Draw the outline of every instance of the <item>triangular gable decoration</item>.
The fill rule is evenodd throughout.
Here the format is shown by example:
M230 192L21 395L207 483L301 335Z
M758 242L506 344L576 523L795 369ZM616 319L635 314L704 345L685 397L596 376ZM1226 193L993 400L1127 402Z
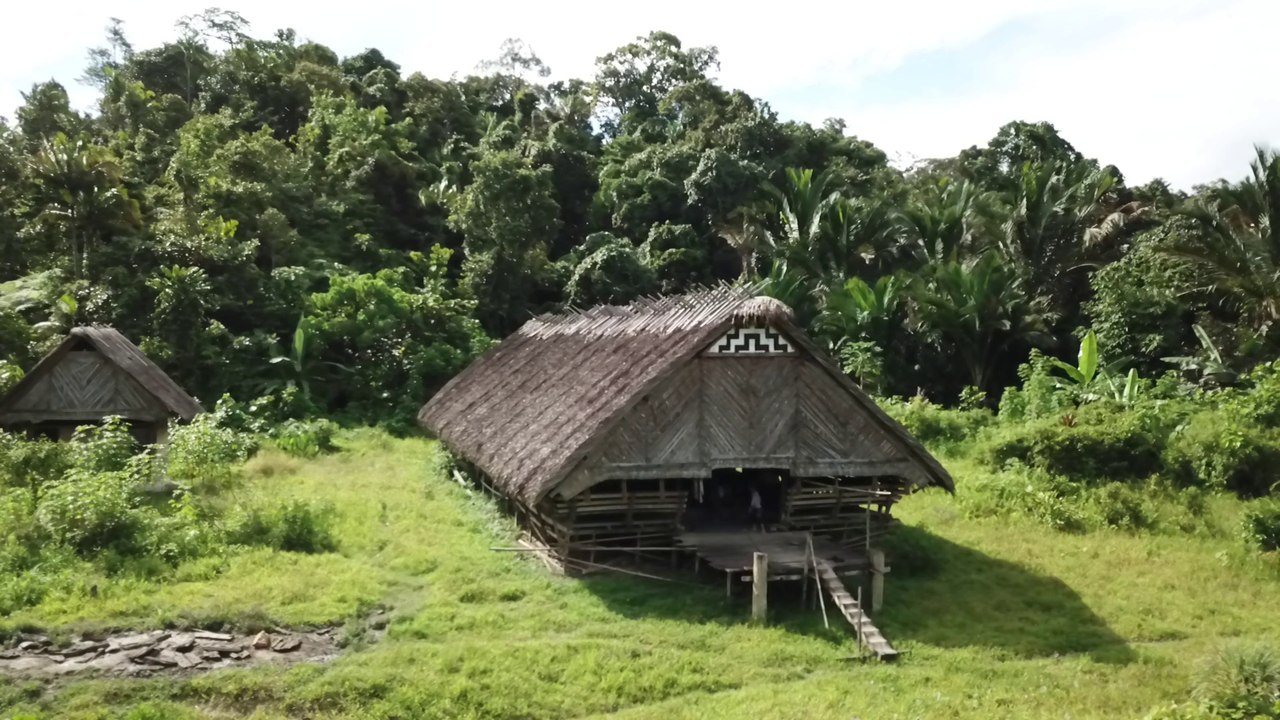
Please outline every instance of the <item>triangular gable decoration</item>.
M794 345L781 333L769 327L733 327L712 344L706 351L706 355L746 355L755 356L790 355L796 352Z

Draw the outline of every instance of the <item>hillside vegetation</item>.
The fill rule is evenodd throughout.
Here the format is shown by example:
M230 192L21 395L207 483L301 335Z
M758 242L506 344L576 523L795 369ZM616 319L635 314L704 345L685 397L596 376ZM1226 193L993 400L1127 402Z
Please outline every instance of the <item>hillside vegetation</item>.
M73 323L106 323L122 330L207 405L227 394L285 419L321 414L404 431L418 406L479 352L536 313L743 280L783 300L859 382L885 396L925 395L952 405L969 386L995 403L1034 349L1066 359L1092 327L1111 362L1153 379L1173 370L1191 382L1230 386L1238 373L1276 357L1280 283L1280 160L1268 149L1238 160L1242 179L1214 180L1187 195L1157 180L1136 187L1104 159L1086 158L1048 122L1010 121L986 144L900 169L839 119L816 126L781 119L764 100L719 85L715 47L688 47L670 33L653 32L600 57L591 78L553 81L531 47L512 39L472 75L435 80L403 68L374 48L346 58L286 30L260 37L234 12L212 10L179 20L175 38L154 48L134 48L123 25L113 23L81 80L102 90L95 114L71 109L65 88L54 80L31 87L11 123L0 123L0 389L10 386Z
M1212 499L1197 532L1052 531L1031 515L991 516L972 507L1000 477L962 459L949 459L962 492L957 499L931 491L903 503L905 524L894 541L886 607L877 620L905 655L897 665L857 664L854 637L837 623L825 631L818 613L799 609L798 598L776 590L769 627L751 626L746 599L727 602L719 585L676 584L604 574L577 580L551 576L537 561L489 549L512 543L514 528L487 499L441 475L436 444L366 431L339 435L336 453L303 460L266 447L250 460L228 492L270 503L299 500L333 507L327 526L337 543L332 551L305 553L244 545L179 563L167 574L81 572L81 585L61 590L0 620L6 633L26 626L64 632L118 627L307 625L348 621L376 606L391 607L387 636L371 645L357 622L349 622L344 655L329 665L222 671L183 679L14 681L0 689L0 705L13 717L105 718L332 717L388 718L529 717L825 717L1138 717L1174 702L1189 702L1201 662L1244 641L1280 644L1272 610L1280 599L1280 572L1246 550L1237 534L1243 506L1225 496Z

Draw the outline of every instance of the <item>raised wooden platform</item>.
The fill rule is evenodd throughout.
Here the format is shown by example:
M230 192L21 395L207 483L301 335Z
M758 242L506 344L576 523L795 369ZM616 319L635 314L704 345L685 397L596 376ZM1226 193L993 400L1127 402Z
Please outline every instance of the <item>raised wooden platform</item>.
M749 575L752 569L754 553L767 553L770 579L797 579L802 578L808 557L806 551L809 533L803 532L778 532L718 531L714 532L685 532L676 536L677 546L689 549L711 568L729 573L745 572ZM814 537L812 550L818 561L827 563L837 574L848 574L859 571L866 565L865 557L826 539Z

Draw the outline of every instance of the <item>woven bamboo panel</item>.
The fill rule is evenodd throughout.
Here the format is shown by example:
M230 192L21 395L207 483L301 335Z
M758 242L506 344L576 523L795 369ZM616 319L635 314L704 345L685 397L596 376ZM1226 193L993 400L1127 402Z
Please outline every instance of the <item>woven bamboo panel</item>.
M96 352L69 352L11 405L13 413L35 414L50 412L62 414L73 412L89 416L119 415L129 417L163 415L163 411L138 384Z
M903 458L904 454L888 433L875 424L864 409L860 407L831 378L822 368L812 363L803 363L799 373L797 396L800 416L797 442L801 456L806 460L816 461L833 460L885 461Z

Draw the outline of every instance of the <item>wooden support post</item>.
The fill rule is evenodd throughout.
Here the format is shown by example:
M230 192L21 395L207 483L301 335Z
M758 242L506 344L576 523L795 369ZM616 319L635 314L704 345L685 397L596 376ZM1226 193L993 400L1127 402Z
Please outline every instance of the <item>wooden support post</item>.
M726 570L726 597L731 599L732 595L732 570Z
M766 553L755 552L753 556L753 583L752 606L752 620L757 623L764 624L767 618L768 557Z
M871 612L874 613L879 611L883 603L884 575L889 570L885 565L885 555L883 550L872 549L869 554L871 571Z

